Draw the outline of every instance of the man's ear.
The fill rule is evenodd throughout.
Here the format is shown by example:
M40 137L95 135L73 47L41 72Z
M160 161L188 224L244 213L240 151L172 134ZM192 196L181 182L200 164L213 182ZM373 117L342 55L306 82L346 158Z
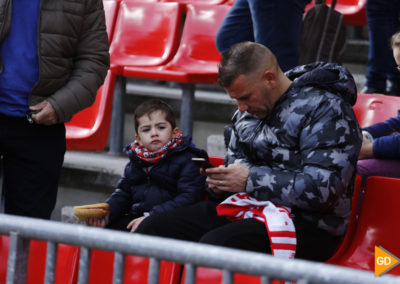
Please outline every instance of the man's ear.
M177 126L174 130L173 128L172 134L173 132L173 137L176 137L177 136L179 132L179 128Z
M262 79L268 87L272 88L276 88L277 83L276 73L272 72L274 71L266 70L263 75Z

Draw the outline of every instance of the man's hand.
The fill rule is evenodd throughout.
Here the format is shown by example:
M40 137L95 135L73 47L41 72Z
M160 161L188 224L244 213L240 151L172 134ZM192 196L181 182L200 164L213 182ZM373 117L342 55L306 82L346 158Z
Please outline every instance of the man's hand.
M55 124L58 122L58 118L56 113L54 109L50 103L45 100L41 102L40 103L30 107L31 112L32 111L37 111L37 113L33 114L31 116L34 122L38 124L51 125Z
M247 180L250 170L245 166L241 164L231 164L226 167L220 166L216 168L212 168L206 169L207 180L206 180L210 188L217 193L221 193L221 191L238 192L244 192L245 190Z
M139 225L144 219L145 218L147 217L145 216L141 216L143 217L136 218L131 221L127 226L127 229L130 229L131 234L132 233L136 230Z
M105 218L87 218L85 221L87 225L95 227L104 228L106 224Z
M358 159L360 160L365 159L373 158L373 144L370 140L363 136L362 146L361 147Z

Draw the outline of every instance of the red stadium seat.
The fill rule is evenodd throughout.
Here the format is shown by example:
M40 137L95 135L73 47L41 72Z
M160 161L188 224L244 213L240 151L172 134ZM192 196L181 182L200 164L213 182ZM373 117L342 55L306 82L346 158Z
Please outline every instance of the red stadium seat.
M55 284L73 284L77 282L79 257L79 248L72 246L62 244L58 244L57 251L55 277ZM31 284L44 283L46 256L46 250L47 246L46 242L42 241L31 240L30 245L28 263L27 279L26 283ZM6 283L9 246L9 236L0 235L0 283Z
M112 40L114 29L117 13L118 12L119 0L103 0L103 4L105 13L106 25L107 32L108 34L109 42L113 41Z
M115 26L114 38L110 47L111 69L119 76L122 72L123 67L130 66L155 66L164 64L170 60L174 55L178 47L184 9L182 5L175 3L143 2L130 0L121 2Z
M343 253L330 263L343 266L365 270L374 271L374 266L375 262L374 257L375 246L382 247L394 255L400 257L400 245L399 241L400 229L398 222L400 218L400 212L398 209L398 202L400 198L400 179L384 177L368 177L366 184L359 217L356 227L356 230L349 246ZM400 265L387 272L390 274L400 275Z
M125 66L123 74L127 77L136 77L148 79L171 81L195 84L199 83L208 84L217 84L218 65L221 57L215 46L215 36L220 24L229 10L229 6L223 5L214 6L206 5L187 5L187 14L180 45L176 54L170 62L164 65L156 67Z
M74 115L71 121L65 124L66 126L66 134L67 150L80 150L93 151L98 150L102 151L106 146L109 134L111 115L113 92L116 78L115 74L109 70L103 86L98 90L94 104L91 106Z
M398 117L398 111L400 108L400 97L391 96L376 94L362 94L358 94L356 103L353 107L354 112L361 127L365 127L369 126L378 122L382 122L391 117Z
M347 25L362 26L366 25L366 0L337 0L336 4L335 9L344 15L344 20ZM314 5L314 0L313 0L306 6L305 11L306 11ZM332 3L332 0L325 0L328 5Z
M113 277L113 269L114 253L100 250L92 250L89 275L89 284L111 284ZM148 283L148 276L149 260L148 258L130 255L126 255L125 260L123 284L137 284ZM159 284L179 284L180 271L181 265L173 262L161 261L159 276Z

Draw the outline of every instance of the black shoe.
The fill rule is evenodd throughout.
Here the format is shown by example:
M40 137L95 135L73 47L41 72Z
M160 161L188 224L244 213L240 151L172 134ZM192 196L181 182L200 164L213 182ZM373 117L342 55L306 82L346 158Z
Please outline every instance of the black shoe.
M400 96L400 80L398 81L388 80L388 84L386 89L386 93L389 95L396 96Z
M386 91L382 89L378 89L371 87L366 86L363 88L362 89L360 93L371 94L386 94Z

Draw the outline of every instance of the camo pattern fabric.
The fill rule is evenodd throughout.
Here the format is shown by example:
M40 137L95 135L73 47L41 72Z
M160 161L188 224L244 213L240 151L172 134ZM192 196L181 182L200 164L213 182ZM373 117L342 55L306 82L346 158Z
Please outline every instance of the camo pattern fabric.
M351 201L358 157L362 141L361 131L352 108L356 100L357 92L353 77L345 68L335 64L319 62L295 68L285 73L293 82L288 90L281 96L268 116L261 120L246 112L236 112L233 117L233 130L225 163L242 163L251 169L247 180L246 193L260 200L269 200L275 204L290 207L295 215L336 236L343 236L346 230L351 209Z

